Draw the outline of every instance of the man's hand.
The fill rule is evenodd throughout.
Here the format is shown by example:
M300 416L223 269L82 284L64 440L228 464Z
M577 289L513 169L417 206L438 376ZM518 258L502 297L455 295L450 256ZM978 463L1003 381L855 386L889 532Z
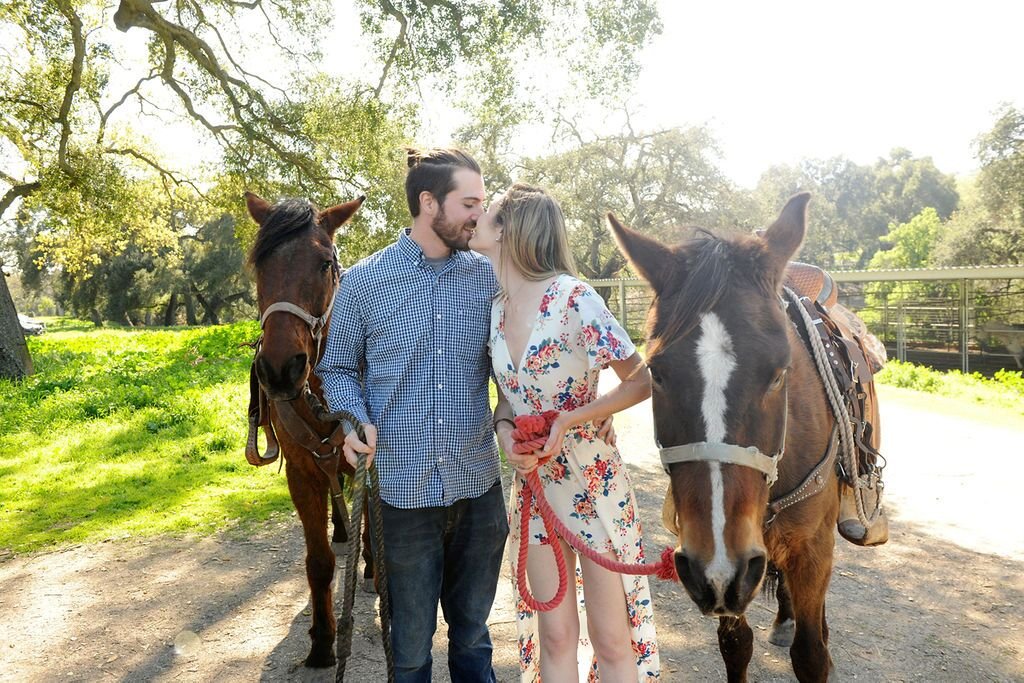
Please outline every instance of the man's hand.
M376 450L377 440L377 431L375 425L368 423L362 424L366 439L365 443L358 438L357 430L353 430L348 433L343 444L343 452L346 460L354 469L357 465L359 452L367 455L366 465L367 469L373 462Z

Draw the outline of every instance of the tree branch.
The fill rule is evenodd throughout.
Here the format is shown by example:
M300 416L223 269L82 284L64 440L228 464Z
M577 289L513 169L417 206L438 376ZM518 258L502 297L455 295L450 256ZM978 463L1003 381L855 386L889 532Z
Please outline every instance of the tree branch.
M408 19L403 13L396 9L392 3L388 0L381 0L382 5L385 13L393 17L399 22L400 30L393 45L383 68L382 73L377 86L374 92L375 99L379 99L389 72L393 64L398 52L402 45L407 44L408 26Z
M144 82L158 77L156 70L152 70L148 76L139 79L135 86L124 93L121 98L104 112L102 113L96 140L97 144L101 143L104 137L106 124L111 114L118 108L133 94L138 95L140 88Z
M109 153L136 158L160 173L161 176L179 186L186 185L192 188L201 196L205 197L205 195L192 181L185 179L180 179L175 173L164 168L158 163L146 155L132 148L120 148L108 147L104 151Z
M17 198L27 196L41 188L41 182L34 181L12 186L4 195L0 202L0 217L1 219L6 211Z
M67 159L67 148L71 133L71 126L70 119L74 98L81 86L81 79L85 56L85 40L82 21L67 0L61 0L58 4L59 10L67 19L71 27L74 54L71 67L71 76L66 86L57 121L61 126L61 136L58 149L58 165L67 174L73 177L75 173Z

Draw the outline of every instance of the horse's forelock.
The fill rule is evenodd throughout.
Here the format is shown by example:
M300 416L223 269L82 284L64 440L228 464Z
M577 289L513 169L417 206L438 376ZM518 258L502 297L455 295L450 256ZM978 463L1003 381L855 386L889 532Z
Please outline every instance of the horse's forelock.
M766 252L763 241L753 237L740 236L727 239L701 229L697 235L679 248L686 260L686 276L671 295L659 297L649 335L651 341L650 356L662 351L675 341L691 333L699 324L702 316L713 309L732 283L739 282L766 294L772 292L775 286L771 279L771 274L764 261Z
M305 231L315 226L318 212L315 206L310 201L299 199L285 199L272 206L266 219L261 225L254 244L249 254L248 260L251 266L258 268L263 260L284 243L293 239Z

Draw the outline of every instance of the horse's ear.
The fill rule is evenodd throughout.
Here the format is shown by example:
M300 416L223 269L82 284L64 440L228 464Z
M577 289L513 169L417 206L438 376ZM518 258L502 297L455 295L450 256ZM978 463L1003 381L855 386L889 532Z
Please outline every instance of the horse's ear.
M650 283L656 292L660 292L666 281L666 276L670 270L669 263L672 258L672 253L670 249L659 242L625 226L617 220L613 213L608 213L607 218L618 246L642 277Z
M804 238L806 229L807 205L811 195L807 192L802 192L791 197L776 220L761 236L767 247L767 251L770 261L769 265L777 275L776 280L781 283L783 273L788 263L796 254Z
M348 221L357 211L365 200L366 196L361 196L356 199L345 203L328 208L321 213L320 220L321 226L333 237L334 233L340 226Z
M271 206L269 202L250 191L246 191L244 196L246 201L247 208L250 215L258 225L262 225L270 210Z

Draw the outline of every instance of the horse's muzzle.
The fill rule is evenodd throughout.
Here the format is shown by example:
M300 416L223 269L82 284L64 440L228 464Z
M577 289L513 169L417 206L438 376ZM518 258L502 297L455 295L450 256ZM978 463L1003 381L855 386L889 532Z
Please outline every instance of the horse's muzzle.
M701 612L707 616L738 616L742 614L760 588L766 572L767 562L765 554L760 551L754 551L735 562L733 575L726 581L710 581L706 575L707 568L701 560L689 556L683 550L675 552L675 561L677 572L685 589Z
M275 401L286 401L293 400L300 395L307 379L307 364L308 356L304 353L300 353L291 357L278 369L261 354L255 360L256 373L260 384L269 399Z

